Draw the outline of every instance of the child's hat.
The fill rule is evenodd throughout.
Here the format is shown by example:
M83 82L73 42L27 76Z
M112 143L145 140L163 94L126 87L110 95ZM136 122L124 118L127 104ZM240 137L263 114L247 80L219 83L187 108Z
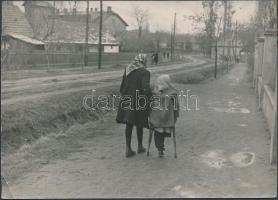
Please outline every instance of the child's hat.
M176 90L174 86L172 85L170 77L168 74L165 74L161 75L157 78L156 83L157 88L158 86L158 90L162 90L169 89Z

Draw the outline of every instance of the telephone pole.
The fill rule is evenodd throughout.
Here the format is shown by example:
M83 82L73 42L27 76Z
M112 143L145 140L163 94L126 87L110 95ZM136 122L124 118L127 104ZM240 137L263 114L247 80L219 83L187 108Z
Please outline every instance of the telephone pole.
M171 35L170 40L170 47L171 57L171 61L173 57L173 26L171 23L171 33L170 37Z
M176 30L176 14L175 12L174 19L174 25L171 26L171 60L173 60L173 56L175 51L175 44Z
M100 69L102 64L102 18L103 12L102 14L103 9L102 0L100 0L100 15L99 30L99 43L98 58L98 69Z
M224 16L223 31L223 43L224 47L226 45L225 42L226 44L225 38L226 40L226 28L227 14L227 1L224 1ZM225 48L223 48L222 50L222 54L224 57L225 53Z
M214 76L215 80L217 77L217 72L218 56L218 40L219 36L220 26L222 19L222 17L221 17L218 25L216 34L215 39L215 63Z
M173 40L173 56L175 53L175 42L176 28L176 12L174 15L174 27Z
M89 32L88 34L89 30L89 0L87 0L86 16L86 26L85 41L85 47L84 51L85 49L84 58L84 65L87 66L88 66L88 36ZM83 71L83 68L82 69Z
M235 29L235 46L237 46L237 40L238 34L238 30L236 29L238 29L237 25L238 27L237 22L236 20ZM237 62L237 48L235 48L235 62Z

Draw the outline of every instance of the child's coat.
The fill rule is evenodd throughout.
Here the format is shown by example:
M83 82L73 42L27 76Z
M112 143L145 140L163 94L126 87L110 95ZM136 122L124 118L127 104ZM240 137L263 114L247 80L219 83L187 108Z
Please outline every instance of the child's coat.
M162 75L157 78L154 87L153 95L151 99L151 104L149 120L150 127L154 129L159 132L170 133L170 128L173 128L179 115L179 104L177 91L171 84L169 75Z

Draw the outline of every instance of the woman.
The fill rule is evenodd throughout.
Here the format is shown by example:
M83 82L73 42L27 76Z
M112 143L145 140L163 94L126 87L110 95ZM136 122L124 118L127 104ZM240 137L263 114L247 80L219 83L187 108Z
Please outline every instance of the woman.
M120 92L122 96L120 101L116 120L118 123L122 123L126 124L125 132L126 140L126 157L130 157L135 155L135 153L131 147L131 142L132 130L135 125L137 130L137 134L138 146L137 153L143 153L147 150L142 146L143 134L143 127L148 128L149 101L149 97L151 93L150 86L150 72L146 69L147 59L146 54L140 54L135 57L133 62L126 67L122 80L120 88Z

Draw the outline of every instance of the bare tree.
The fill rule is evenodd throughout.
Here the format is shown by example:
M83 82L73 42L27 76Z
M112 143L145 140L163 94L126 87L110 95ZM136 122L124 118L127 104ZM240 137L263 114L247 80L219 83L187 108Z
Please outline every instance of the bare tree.
M262 29L265 30L266 28L270 28L274 29L277 28L277 1L275 0L270 0L268 1L258 1L257 4L257 11L256 16L255 18L257 27Z
M135 19L137 24L138 32L138 38L141 39L142 35L142 27L146 24L148 23L149 13L150 12L146 9L144 10L143 8L139 7L134 7L133 10L133 16Z
M46 41L48 37L52 34L53 34L55 25L55 21L56 15L55 17L56 11L56 1L53 1L53 11L51 15L45 15L43 16L45 23L43 28L42 26L42 33L40 33L41 38L42 36L42 41ZM49 57L51 47L50 44L46 44L48 45L45 45L45 50L47 62L47 67L48 71L50 70L50 66Z
M211 0L207 1L202 1L203 10L202 13L192 16L184 16L186 20L187 19L192 20L193 24L195 27L195 29L200 29L200 24L204 26L201 28L201 32L205 32L206 34L206 45L205 43L206 48L206 52L210 57L211 55L211 47L213 44L216 32L216 23L219 18L218 13L217 14L219 7L220 9L221 4L219 1Z
M3 26L3 25L2 23L2 28L1 41L1 45L2 43L1 48L1 65L2 65L7 61L8 55L7 46L6 46L7 44L3 36L3 34L6 30L6 27L8 26ZM3 44L3 49L2 47Z

